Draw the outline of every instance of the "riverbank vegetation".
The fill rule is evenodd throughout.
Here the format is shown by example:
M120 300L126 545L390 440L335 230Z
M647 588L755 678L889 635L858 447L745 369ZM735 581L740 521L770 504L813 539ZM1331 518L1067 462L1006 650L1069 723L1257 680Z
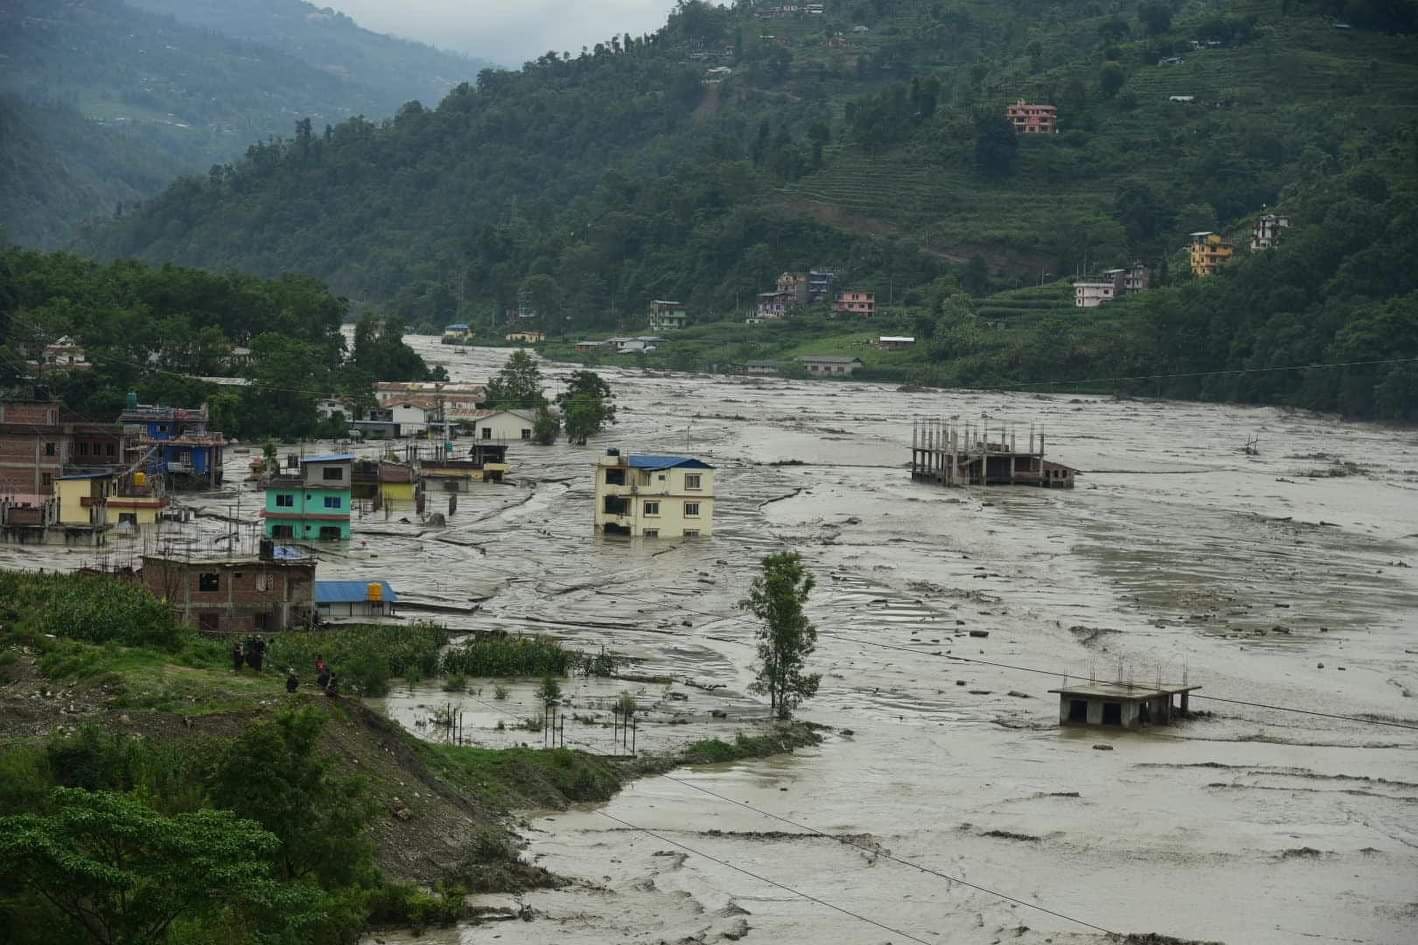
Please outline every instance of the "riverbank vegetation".
M818 738L806 725L639 758L603 757L572 750L492 749L423 742L349 697L333 699L304 687L287 695L280 666L322 655L333 664L358 661L360 651L377 650L388 671L431 672L448 637L444 629L428 626L352 628L276 636L271 650L275 671L233 673L223 644L174 626L165 608L143 591L103 576L0 574L0 938L18 945L178 945L215 939L239 945L355 942L370 927L443 925L465 916L463 896L470 892L514 892L560 881L520 857L520 840L508 829L508 811L608 800L626 781L684 764L761 756L812 743ZM481 672L559 662L569 670L579 657L537 637L483 641L476 660ZM92 616L109 605L109 628L100 628ZM55 602L67 619L56 621L44 612Z

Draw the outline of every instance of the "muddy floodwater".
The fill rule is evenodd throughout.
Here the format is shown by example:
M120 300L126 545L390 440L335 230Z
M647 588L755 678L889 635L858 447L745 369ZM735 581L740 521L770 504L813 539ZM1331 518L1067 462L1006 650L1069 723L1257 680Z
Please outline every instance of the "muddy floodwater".
M636 735L643 750L743 729L765 713L748 691L754 626L736 607L764 553L797 549L818 577L809 612L819 629L820 693L799 714L832 728L820 746L785 757L675 772L633 783L607 805L528 817L528 855L573 883L522 897L536 919L428 933L420 941L528 943L682 942L847 943L1103 942L1105 929L1247 945L1308 941L1405 945L1418 939L1418 731L1381 722L1418 723L1418 434L1269 409L1001 393L902 392L885 385L692 376L603 368L619 399L621 423L586 447L513 445L511 482L464 497L445 529L424 527L409 509L357 520L353 542L321 549L321 578L385 578L408 603L442 606L450 627L551 633L586 651L606 646L643 677L670 677L672 683L569 682L566 744L617 752L608 703L626 688L648 709ZM695 454L719 468L715 535L690 542L593 538L591 467L605 447ZM945 489L909 480L911 421L915 416L1044 426L1051 458L1082 470L1076 490ZM1055 687L1090 677L1201 685L1196 701L1203 717L1141 733L1059 728ZM487 679L455 697L430 684L390 694L384 708L422 737L442 737L431 717L456 701L468 736L490 745L540 742L541 734L516 727L533 709L530 680L509 684L502 699ZM411 342L459 381L486 381L508 352L449 348L420 337ZM75 566L95 552L0 548L0 566ZM244 455L229 454L230 489L190 503L234 515ZM190 531L195 549L219 548L228 523L204 517ZM259 496L246 485L239 496L248 535ZM547 365L552 391L570 367ZM131 555L135 542L116 541L108 556ZM1354 719L1282 711L1254 704L1292 707Z

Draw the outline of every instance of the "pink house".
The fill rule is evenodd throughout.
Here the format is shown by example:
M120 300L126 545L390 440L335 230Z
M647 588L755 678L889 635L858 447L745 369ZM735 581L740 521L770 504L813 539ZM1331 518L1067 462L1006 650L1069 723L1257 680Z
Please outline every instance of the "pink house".
M1007 107L1007 117L1017 134L1053 134L1057 132L1056 119L1056 106L1026 103L1023 99L1019 99L1016 104Z
M845 291L839 293L834 306L836 313L854 315L862 317L872 317L875 313L875 297L873 292Z

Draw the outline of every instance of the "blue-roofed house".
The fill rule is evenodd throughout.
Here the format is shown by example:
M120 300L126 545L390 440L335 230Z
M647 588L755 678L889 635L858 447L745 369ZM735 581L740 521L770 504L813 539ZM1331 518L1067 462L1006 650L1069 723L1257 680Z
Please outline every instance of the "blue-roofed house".
M714 467L696 458L676 455L652 454L622 454L616 449L610 449L599 459L595 474L595 529L598 534L659 538L704 537L711 535L714 506Z
M386 581L324 580L315 582L315 602L317 612L321 620L394 616L399 596Z

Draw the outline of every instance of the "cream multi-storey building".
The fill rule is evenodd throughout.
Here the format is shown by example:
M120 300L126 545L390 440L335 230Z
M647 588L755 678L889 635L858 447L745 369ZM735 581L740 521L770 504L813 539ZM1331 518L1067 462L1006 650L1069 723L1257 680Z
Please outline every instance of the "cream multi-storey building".
M599 534L673 538L711 536L714 507L714 469L703 461L688 457L650 454L624 455L611 448L598 462L595 475L595 529Z

